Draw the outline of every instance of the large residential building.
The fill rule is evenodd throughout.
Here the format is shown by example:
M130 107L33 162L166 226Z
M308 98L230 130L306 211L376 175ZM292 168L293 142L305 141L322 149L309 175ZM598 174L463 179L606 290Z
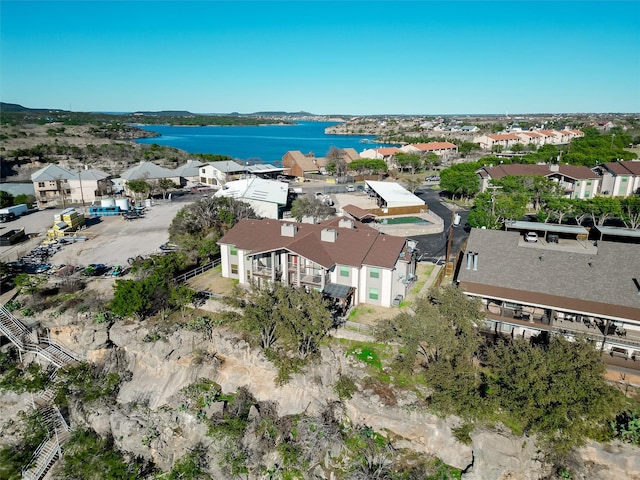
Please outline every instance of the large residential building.
M441 157L447 157L458 153L458 146L450 142L430 142L428 143L421 143L411 144L401 147L400 150L405 153L414 153L422 155L430 153L434 153Z
M621 161L617 162L607 162L593 169L602 176L601 194L610 196L625 197L632 195L640 190L640 161Z
M288 285L316 289L334 300L344 312L349 306L364 303L390 307L406 296L415 279L416 255L414 242L403 237L388 236L351 219L339 218L315 225L311 224L263 219L243 219L219 240L223 277L237 279L241 285L278 281Z
M480 178L480 191L485 193L492 179L500 179L506 176L543 176L559 184L563 191L565 196L569 198L580 199L593 198L600 190L600 176L585 166L578 166L562 164L501 164L485 166L477 172Z
M558 226L548 226L556 229L559 243L545 241L541 238L533 243L526 242L519 232L472 229L455 277L460 289L468 296L480 298L487 318L482 328L493 333L528 337L540 334L560 334L569 338L580 334L594 340L597 347L613 355L640 360L640 244L631 242L592 241L573 239Z
M584 136L583 132L579 130L568 129L557 131L558 130L537 129L539 130L524 131L518 130L505 133L480 135L474 138L473 142L479 144L482 149L490 150L497 146L507 150L511 148L516 144L529 145L533 145L537 147L547 144L557 145L570 143L575 138L579 138Z

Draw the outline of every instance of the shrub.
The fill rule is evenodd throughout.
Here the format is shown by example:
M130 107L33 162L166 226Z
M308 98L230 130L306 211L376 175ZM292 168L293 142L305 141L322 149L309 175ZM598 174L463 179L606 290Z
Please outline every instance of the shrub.
M341 400L349 399L352 398L353 394L358 391L357 386L353 377L348 375L340 375L334 387L337 393Z

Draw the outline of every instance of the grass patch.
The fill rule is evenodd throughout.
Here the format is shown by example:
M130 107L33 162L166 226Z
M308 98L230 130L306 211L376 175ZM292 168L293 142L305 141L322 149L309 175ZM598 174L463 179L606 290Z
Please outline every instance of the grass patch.
M382 362L376 348L371 345L363 344L347 351L347 356L354 356L363 362L377 370L382 370Z

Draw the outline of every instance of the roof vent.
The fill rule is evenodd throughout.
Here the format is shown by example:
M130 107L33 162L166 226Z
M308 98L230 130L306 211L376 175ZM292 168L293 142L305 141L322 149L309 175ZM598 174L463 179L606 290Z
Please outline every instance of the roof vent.
M340 219L338 224L339 228L348 228L353 229L354 227L354 222L352 221L354 220L342 218L344 219Z
M321 241L326 242L335 243L337 238L337 233L338 233L335 229L331 229L325 228L321 230Z

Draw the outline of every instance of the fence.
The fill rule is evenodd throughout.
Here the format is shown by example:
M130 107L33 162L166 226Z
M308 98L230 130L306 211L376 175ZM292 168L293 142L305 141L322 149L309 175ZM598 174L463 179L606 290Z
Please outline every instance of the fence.
M221 264L221 258L216 258L211 262L201 266L197 267L174 278L173 281L176 283L183 283L188 280L192 278L216 267Z

